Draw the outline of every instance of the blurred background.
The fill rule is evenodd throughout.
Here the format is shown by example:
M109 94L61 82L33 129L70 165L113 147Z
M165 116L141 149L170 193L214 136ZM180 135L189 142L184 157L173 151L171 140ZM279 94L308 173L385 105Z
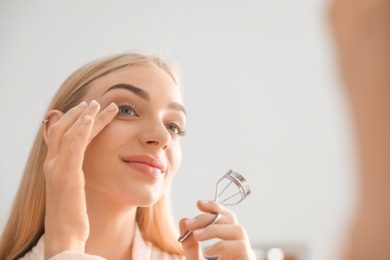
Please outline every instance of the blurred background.
M331 39L327 23L327 1L317 0L180 1L70 0L66 1L38 0L0 0L0 119L0 232L4 226L31 146L52 97L66 77L80 66L96 58L124 51L143 51L163 56L177 65L188 115L187 136L183 138L183 163L173 183L172 197L175 219L199 215L195 204L198 199L213 199L216 181L231 168L247 178L253 192L242 204L231 208L237 213L240 223L244 225L259 259L285 259L322 260L334 259L338 254L355 201L355 160L349 116L337 73Z

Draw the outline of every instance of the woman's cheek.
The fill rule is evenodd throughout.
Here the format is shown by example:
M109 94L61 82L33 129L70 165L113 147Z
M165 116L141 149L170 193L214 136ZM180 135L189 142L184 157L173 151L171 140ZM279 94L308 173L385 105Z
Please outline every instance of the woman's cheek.
M173 175L176 173L181 164L182 160L182 154L181 145L179 141L173 144L169 157L171 160L171 168Z
M120 139L128 139L136 136L138 127L136 123L132 122L129 122L117 120L110 123L104 130L103 128L102 134L107 133L109 136L111 140Z

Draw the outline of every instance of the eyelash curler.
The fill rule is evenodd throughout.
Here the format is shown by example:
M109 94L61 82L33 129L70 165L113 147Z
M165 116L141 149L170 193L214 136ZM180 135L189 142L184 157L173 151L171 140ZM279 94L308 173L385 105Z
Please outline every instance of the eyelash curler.
M226 174L221 177L216 184L214 201L216 201L225 206L233 206L238 204L242 202L245 198L251 194L250 188L245 178L241 175L233 170L229 170ZM185 241L189 236L192 232L188 231L182 236L177 240L181 243ZM222 215L217 212L215 218L211 222L206 225L207 226L214 224L220 219Z
M245 198L251 194L250 188L245 178L241 175L233 170L229 170L216 184L215 195L214 200L225 206L233 206L238 204L242 202ZM232 187L231 184L235 184Z

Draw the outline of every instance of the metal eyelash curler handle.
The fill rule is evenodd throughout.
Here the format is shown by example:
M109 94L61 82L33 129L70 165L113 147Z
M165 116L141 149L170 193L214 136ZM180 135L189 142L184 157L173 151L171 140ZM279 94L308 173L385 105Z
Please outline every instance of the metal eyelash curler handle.
M241 175L233 170L229 170L225 175L223 175L221 179L219 179L216 185L215 194L214 200L225 206L231 206L236 205L242 202L245 198L251 194L251 191L247 182L245 178ZM178 241L181 243L185 241L189 236L193 232L187 231L184 235L179 237ZM214 219L209 223L206 226L217 223L216 222L223 216L219 213L215 213L216 215ZM233 182L234 186L230 186Z

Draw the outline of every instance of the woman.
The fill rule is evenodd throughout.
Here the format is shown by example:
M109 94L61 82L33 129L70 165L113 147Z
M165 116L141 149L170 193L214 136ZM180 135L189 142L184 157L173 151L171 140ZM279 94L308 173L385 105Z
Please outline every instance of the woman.
M172 179L179 167L181 160L180 138L185 134L186 115L176 76L170 67L158 57L132 53L126 53L105 58L89 63L72 74L64 83L56 95L43 121L42 132L37 137L28 160L24 175L9 219L1 239L0 259L184 259L203 259L199 242L213 238L220 238L220 242L205 249L205 254L223 259L250 259L254 257L244 229L238 225L234 214L216 202L198 201L198 208L204 213L192 219L182 219L179 226L181 235L190 230L194 233L181 244L177 242L177 236L169 206L169 190ZM215 225L205 226L215 218L215 211L223 215Z

